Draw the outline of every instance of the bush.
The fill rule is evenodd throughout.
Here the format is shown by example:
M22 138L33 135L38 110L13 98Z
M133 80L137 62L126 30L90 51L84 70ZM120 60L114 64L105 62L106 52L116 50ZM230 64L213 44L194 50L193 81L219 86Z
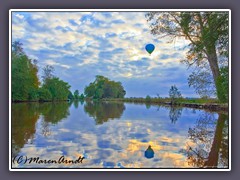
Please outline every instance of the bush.
M28 94L28 100L33 101L38 101L39 97L38 94L38 90L36 89L31 89Z
M39 101L48 101L52 100L52 96L49 90L44 88L40 88L38 91L38 95Z

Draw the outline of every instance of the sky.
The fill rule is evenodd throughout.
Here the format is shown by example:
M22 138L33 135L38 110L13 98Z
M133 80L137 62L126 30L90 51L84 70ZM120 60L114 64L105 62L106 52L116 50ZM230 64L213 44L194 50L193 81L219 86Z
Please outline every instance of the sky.
M145 97L149 95L154 98L158 95L162 97L168 97L169 90L172 85L176 85L184 97L198 97L193 88L188 87L187 78L191 72L186 65L181 62L186 56L188 42L184 39L177 39L169 44L169 38L162 38L152 35L150 31L150 25L145 16L146 12L12 12L12 41L20 41L23 45L24 50L29 57L38 61L39 75L41 78L42 68L49 64L55 68L54 75L67 82L71 85L71 91L79 90L81 94L89 83L94 81L96 75L101 75L115 81L120 81L126 91L126 97ZM155 44L155 50L150 56L144 47L150 43Z

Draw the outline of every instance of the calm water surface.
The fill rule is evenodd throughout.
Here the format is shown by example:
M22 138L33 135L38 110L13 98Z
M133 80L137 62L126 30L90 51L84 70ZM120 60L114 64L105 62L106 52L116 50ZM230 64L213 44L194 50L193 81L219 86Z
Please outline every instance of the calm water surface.
M228 142L228 115L187 108L177 108L160 106L148 104L117 103L109 102L77 102L69 102L54 103L24 103L12 104L12 157L38 157L42 160L57 160L62 156L67 160L76 160L80 156L84 157L82 163L46 163L48 164L33 162L29 163L19 162L12 163L12 168L111 168L199 168L203 167L228 168L228 157L229 153ZM145 157L145 152L150 144L154 152L154 157L149 159Z

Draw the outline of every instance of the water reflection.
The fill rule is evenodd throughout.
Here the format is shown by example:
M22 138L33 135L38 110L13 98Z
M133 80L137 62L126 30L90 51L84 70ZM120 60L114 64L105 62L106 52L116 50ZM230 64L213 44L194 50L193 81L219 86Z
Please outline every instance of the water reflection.
M151 145L150 144L145 152L145 157L149 159L154 157L154 152L152 148L151 149Z
M217 120L213 115L208 113L203 113L199 118L196 123L195 127L189 129L188 134L189 132L189 138L193 144L187 146L186 153L188 158L188 162L191 166L196 167L207 168L228 167L228 157L229 153L228 148L228 115L219 113Z
M34 139L34 135L36 132L36 123L37 121L40 117L41 114L43 118L43 121L41 121L41 129L43 136L47 136L50 135L50 131L49 126L51 124L56 124L65 118L69 115L69 105L66 101L61 103L22 103L12 104L12 152L13 156L16 156L24 145L25 144L30 144L32 143Z
M66 102L61 102L63 103L41 103L39 104L39 108L38 112L42 114L44 117L44 121L52 124L56 124L62 120L66 118L70 115L68 107L71 105Z
M73 103L75 108L77 109L79 104L79 101L78 100L74 100Z
M172 123L175 124L180 117L181 117L182 111L182 107L177 107L171 106L169 112L169 117Z
M119 119L123 113L123 112L125 109L124 103L120 102L118 103L100 102L96 102L88 101L84 106L84 110L89 116L94 118L96 122L96 124L102 124L110 119Z
M202 110L195 110L187 108L159 106L152 104L140 104L99 102L86 102L82 103L74 102L48 103L24 103L12 105L12 148L13 156L18 155L37 156L48 159L55 159L63 155L70 159L73 159L79 156L84 156L85 158L80 168L180 168L192 167L199 168L211 168L228 167L228 115L207 112ZM26 167L41 167L41 165L35 164L31 164ZM79 165L68 165L67 167L79 168ZM52 165L52 167L66 167L66 165Z
M30 142L33 140L36 129L35 130L35 125L39 117L38 106L35 104L13 104L12 107L12 123L11 121L12 129L12 137L11 135L12 141L12 155L15 156L19 153L20 149L29 141Z

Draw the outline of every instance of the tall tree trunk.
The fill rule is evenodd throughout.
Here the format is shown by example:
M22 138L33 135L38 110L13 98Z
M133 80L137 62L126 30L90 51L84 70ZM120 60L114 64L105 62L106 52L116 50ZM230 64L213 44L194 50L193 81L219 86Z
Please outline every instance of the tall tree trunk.
M220 75L220 73L218 64L218 60L215 46L214 45L210 48L208 48L207 55L208 61L213 75L215 86L218 93L218 89L219 87L217 85L217 80ZM218 94L217 92L218 99L220 99L219 95Z
M220 73L219 71L218 60L215 47L213 47L207 52L207 56L208 60L213 76L215 84L216 85L217 78L219 77Z

